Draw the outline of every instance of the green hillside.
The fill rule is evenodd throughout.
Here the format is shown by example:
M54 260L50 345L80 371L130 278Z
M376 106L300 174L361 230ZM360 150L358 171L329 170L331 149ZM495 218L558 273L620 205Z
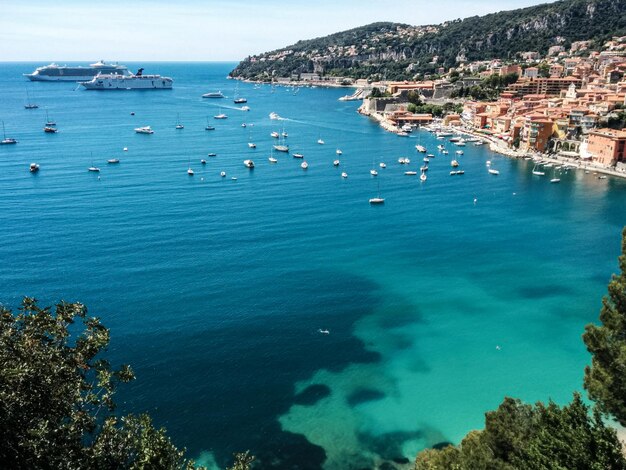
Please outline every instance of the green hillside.
M439 25L413 26L397 23L376 23L323 37L299 42L288 47L246 58L230 73L233 78L268 80L273 76L284 77L294 73L313 72L328 75L378 79L408 79L419 73L433 72L440 67L450 68L462 61L484 60L493 58L514 59L522 52L535 50L545 55L551 46L560 45L568 49L573 41L591 40L596 48L613 36L626 35L626 0L563 0L558 2L446 22Z

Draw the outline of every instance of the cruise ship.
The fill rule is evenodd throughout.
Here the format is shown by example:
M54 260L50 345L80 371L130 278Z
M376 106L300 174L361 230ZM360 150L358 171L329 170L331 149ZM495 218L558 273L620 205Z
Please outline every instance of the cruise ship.
M168 77L163 77L159 75L144 75L141 67L136 74L121 75L119 74L98 74L89 81L79 82L86 90L139 90L162 89L172 89L173 80Z
M112 64L108 64L103 61L99 61L88 66L60 66L53 63L46 66L38 67L32 74L24 74L30 81L88 81L100 73L107 74L112 74L127 75L128 71L127 67L123 65Z

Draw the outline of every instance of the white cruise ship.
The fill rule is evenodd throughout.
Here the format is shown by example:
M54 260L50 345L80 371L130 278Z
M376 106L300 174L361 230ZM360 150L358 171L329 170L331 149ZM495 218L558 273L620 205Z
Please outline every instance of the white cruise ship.
M126 75L129 73L127 67L123 65L112 64L108 64L103 61L99 61L88 66L61 66L53 63L46 66L39 67L32 73L23 75L32 81L88 81L100 73L105 74L113 74Z
M173 80L168 77L163 77L159 75L143 75L143 68L140 68L136 74L123 75L117 74L98 74L89 81L79 83L87 90L131 90L168 89L172 89Z

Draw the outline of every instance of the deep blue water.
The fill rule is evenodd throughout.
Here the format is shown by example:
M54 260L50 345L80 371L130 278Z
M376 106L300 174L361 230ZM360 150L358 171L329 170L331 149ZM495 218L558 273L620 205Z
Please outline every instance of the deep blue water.
M77 90L74 83L29 83L20 76L41 64L0 64L0 118L19 145L0 148L0 301L15 308L23 295L35 296L47 305L62 299L83 301L112 330L111 360L132 364L138 379L119 392L120 412L149 411L192 456L224 466L233 452L250 449L266 468L362 468L405 457L411 460L419 449L446 441L457 442L467 431L482 426L484 412L497 406L506 394L530 401L552 399L564 403L580 385L588 357L580 338L585 324L596 319L609 276L616 268L621 228L626 221L626 182L570 170L556 186L531 174L532 164L502 158L483 148L467 145L461 161L465 176L449 177L449 158L439 154L431 164L426 183L405 175L397 157L410 156L412 170L422 163L413 146L419 141L434 153L439 142L424 130L404 139L387 133L355 111L359 103L337 101L347 90L305 88L298 90L238 84L251 109L243 113L232 104L236 83L224 78L235 64L213 63L126 64L174 78L172 91L103 93ZM279 163L270 165L271 130L284 130L292 150L304 153L310 169L300 170L300 161L276 152ZM61 131L53 136L42 132L46 109ZM220 90L229 98L203 101L201 93ZM385 206L371 207L367 200L377 194L379 183ZM388 163L375 180L368 172L379 160ZM25 111L26 91L41 108ZM132 128L151 125L154 135L138 135ZM498 177L487 174L486 159L501 171ZM337 146L343 150L339 169L332 166ZM257 167L249 172L241 161L253 157ZM42 165L39 174L28 173L30 161ZM100 176L86 171L92 163L101 168ZM218 122L219 105L230 118ZM269 112L277 112L285 121L269 120ZM174 130L178 114L186 129ZM119 166L106 165L113 156L121 159ZM255 150L248 149L249 138L258 144ZM207 120L218 129L204 131Z

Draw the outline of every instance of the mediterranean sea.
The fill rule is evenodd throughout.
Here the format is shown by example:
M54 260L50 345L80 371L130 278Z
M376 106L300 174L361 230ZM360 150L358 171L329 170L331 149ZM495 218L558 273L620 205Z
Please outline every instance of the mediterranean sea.
M608 280L617 267L621 230L626 221L626 181L573 170L562 174L560 185L531 174L532 162L507 159L469 143L459 159L465 175L449 176L453 144L446 142L450 156L435 151L440 141L424 130L404 138L384 132L377 124L355 113L359 103L338 101L347 89L269 87L226 80L235 63L126 63L174 79L173 91L101 92L78 90L75 83L29 82L21 76L43 63L0 63L0 119L18 144L0 146L0 302L16 309L23 295L34 296L47 306L62 299L82 302L112 330L107 357L117 364L130 363L138 378L117 393L120 413L149 411L158 426L165 426L175 443L203 464L224 468L234 452L251 450L263 468L350 469L402 466L424 448L446 442L458 443L467 432L484 426L484 412L496 408L505 396L564 403L582 386L583 368L590 360L580 337L586 323L596 321ZM286 132L291 151L304 154L309 170L300 169L301 160L274 151L278 163L270 165L271 131ZM425 183L403 172L419 169L423 155L415 151L418 141L434 154ZM47 113L60 129L56 135L42 132ZM248 99L247 113L232 103L236 93ZM202 99L201 94L220 89L227 99ZM379 192L386 204L372 207L367 201ZM132 129L150 125L155 134L139 135ZM25 110L26 92L39 109ZM242 163L250 157L257 165L251 172ZM31 161L41 165L38 174L28 172ZM501 174L488 174L486 160ZM412 159L408 166L396 162L402 156ZM269 112L278 113L284 120L269 120ZM92 164L102 169L98 174L86 171ZM213 119L221 110L229 119ZM217 129L206 132L207 121ZM186 127L175 130L177 119Z

